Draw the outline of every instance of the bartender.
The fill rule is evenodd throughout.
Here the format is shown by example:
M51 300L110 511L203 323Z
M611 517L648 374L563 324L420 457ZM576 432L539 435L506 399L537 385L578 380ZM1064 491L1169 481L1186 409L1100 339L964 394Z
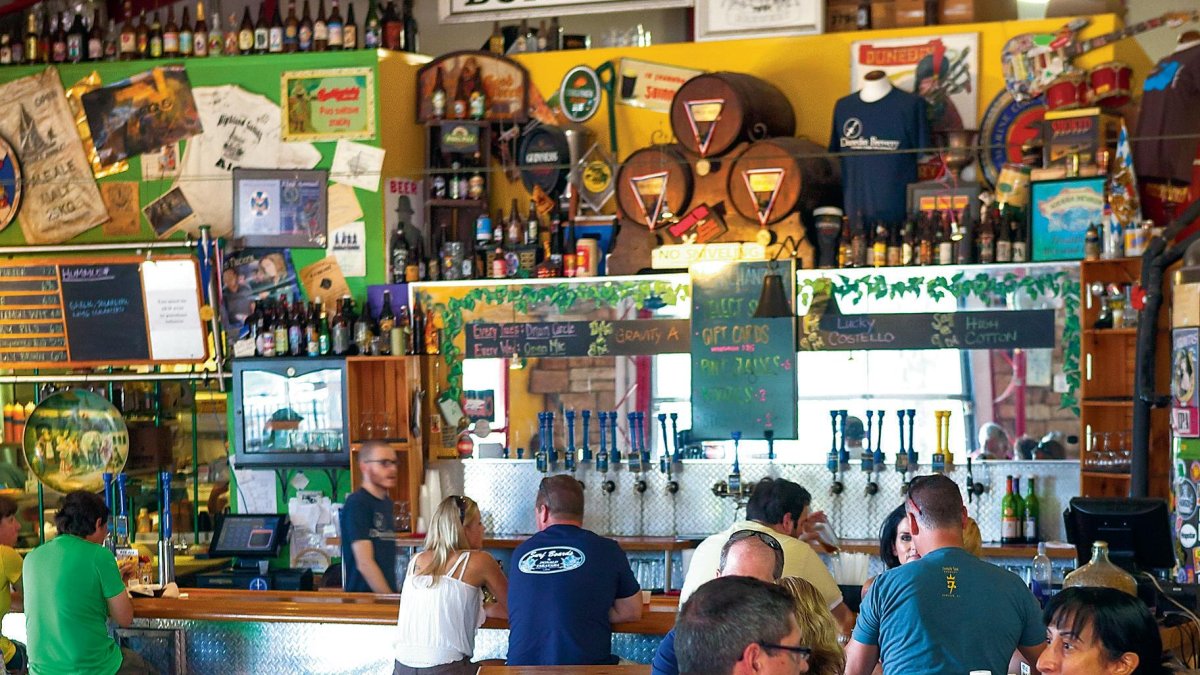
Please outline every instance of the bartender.
M358 455L358 466L362 480L362 486L347 498L340 514L343 580L343 591L351 592L396 593L396 562L393 502L390 491L397 483L397 458L395 450L384 442L368 441L361 446Z

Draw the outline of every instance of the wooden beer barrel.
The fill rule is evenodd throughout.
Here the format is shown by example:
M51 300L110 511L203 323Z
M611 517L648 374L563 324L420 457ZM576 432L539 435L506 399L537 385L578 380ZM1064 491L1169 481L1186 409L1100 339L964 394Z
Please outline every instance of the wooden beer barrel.
M680 216L690 203L693 190L693 180L690 166L680 146L670 144L651 146L637 150L626 159L617 174L617 202L623 217L640 225L649 226L651 219L658 218L657 225L661 226L664 215Z
M823 148L810 140L791 137L780 137L760 140L752 143L732 163L728 177L727 190L735 210L744 217L760 223L760 216L769 224L777 223L796 210L810 211L819 205L841 205L839 177Z
M699 75L685 82L677 92L672 102L670 117L672 129L678 142L690 151L704 157L719 156L739 142L777 136L792 136L795 132L795 115L791 104L781 91L772 84L747 74L728 72L717 72Z

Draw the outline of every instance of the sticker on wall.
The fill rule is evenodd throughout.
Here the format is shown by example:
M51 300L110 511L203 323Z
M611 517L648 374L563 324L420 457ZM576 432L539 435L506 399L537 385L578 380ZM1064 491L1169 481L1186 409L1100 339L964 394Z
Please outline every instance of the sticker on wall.
M80 98L85 94L101 86L102 81L98 72L94 71L65 90L71 112L75 117L76 128L78 132L87 158L91 166L95 178L100 178L121 173L129 169L128 163L123 160L106 165L101 163L93 142L87 120Z
M329 308L336 307L336 302L343 296L351 293L344 275L336 258L332 257L327 257L301 269L300 276L304 289L308 298L320 297L324 305Z
M1171 427L1175 435L1182 438L1195 438L1200 436L1200 399L1196 391L1196 367L1200 357L1200 328L1195 327L1176 328L1172 332L1171 385L1172 404L1171 417Z
M559 91L559 103L564 117L573 122L585 122L593 117L599 109L601 101L603 89L598 75L594 69L585 65L579 65L569 70L563 78Z
M169 191L145 207L143 213L159 238L163 238L173 233L176 229L187 226L196 217L190 204L179 188L174 188Z
M618 102L624 105L652 110L664 113L669 112L675 95L685 82L705 71L626 58L622 58L619 63L619 74L620 80Z
M366 240L365 225L364 221L355 221L332 229L327 254L336 258L344 275L348 277L361 277L366 275L366 259L365 244Z
M106 237L117 237L137 235L141 230L139 207L139 183L135 181L121 181L117 182L106 182L99 185L101 194L110 219L103 224L102 231Z
M1196 513L1197 499L1197 491L1194 483L1185 479L1181 479L1176 482L1175 489L1176 512L1178 516L1186 520L1191 518Z
M281 74L281 100L287 102L282 111L282 139L286 141L317 141L341 139L366 140L375 138L374 91L373 70L368 67L319 70L288 71Z
M173 179L179 177L181 165L181 155L180 144L178 142L168 144L140 156L141 172L143 181L152 181Z
M383 149L351 141L339 140L336 146L330 177L332 181L373 192L378 192L385 151Z
M1179 543L1185 548L1192 548L1197 543L1197 531L1195 526L1189 523L1183 526L1179 531Z

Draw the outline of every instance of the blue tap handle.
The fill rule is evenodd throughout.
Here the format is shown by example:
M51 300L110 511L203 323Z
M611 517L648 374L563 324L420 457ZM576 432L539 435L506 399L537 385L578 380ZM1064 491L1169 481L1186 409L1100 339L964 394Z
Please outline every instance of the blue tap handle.
M884 430L884 421L886 410L877 410L878 424L877 428L878 432L873 454L876 471L881 471L885 466L885 458L882 449L882 441Z
M105 506L109 508L110 512L112 511L112 497L113 475L111 472L104 472L102 476L104 487L104 493L103 497Z
M915 449L914 440L914 429L916 409L908 409L908 457L910 470L916 471L918 466L918 454Z
M679 461L681 458L681 452L679 448L679 434L677 426L678 418L678 413L673 412L669 414L672 425L673 450L672 457L672 461Z
M626 461L629 468L634 471L640 471L642 467L641 462L642 457L638 446L637 431L637 412L630 412L626 414L627 420L627 425L629 449L626 455Z
M590 432L591 410L582 410L582 432L583 436L582 449L582 461L586 463L592 461L592 451L590 445Z
M844 468L848 468L849 464L849 453L846 449L846 441L845 434L848 417L848 410L839 410L840 418L840 436L839 463Z
M648 447L648 442L646 424L646 412L639 412L638 415L639 440L643 465L648 465L650 461L650 453Z
M576 412L573 410L568 410L564 412L564 416L567 427L568 441L568 451L573 454L576 450L575 443L575 426Z
M671 452L666 422L667 416L664 412L657 415L661 432L662 440L662 450L660 454L660 471L666 474L668 465L671 461Z
M127 517L127 478L126 474L122 473L117 475L117 483L118 503L117 512L120 517Z
M551 466L555 466L558 461L558 451L555 445L554 439L555 413L549 410L546 414L546 421L547 433L546 433L548 452L548 458Z
M742 435L741 430L736 430L730 433L734 446L733 469L733 473L740 476L739 459L739 446Z
M160 528L163 539L169 541L173 535L170 501L171 487L171 472L167 471L160 472L161 491L160 502Z
M614 466L620 465L621 457L618 445L617 427L619 418L617 411L612 411L609 416L611 436L610 459L610 463Z

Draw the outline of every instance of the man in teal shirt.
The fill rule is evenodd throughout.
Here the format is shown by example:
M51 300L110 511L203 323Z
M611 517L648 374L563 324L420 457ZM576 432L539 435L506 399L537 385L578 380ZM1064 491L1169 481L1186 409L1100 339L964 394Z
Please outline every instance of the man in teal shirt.
M57 537L29 553L26 560L24 580L26 621L30 670L33 675L145 675L159 672L133 651L120 648L110 636L106 622L110 617L119 627L130 627L133 619L133 607L125 587L125 579L133 574L133 566L119 570L113 554L102 545L107 533L108 508L98 496L85 490L67 494L56 516Z
M975 557L963 550L963 531L967 515L958 486L946 476L938 474L916 478L911 482L906 501L906 515L920 559L890 570L878 577L865 598L847 652L846 675L869 675L881 659L885 675L959 675L980 669L1004 674L1015 650L1033 664L1045 647L1046 631L1037 602L1018 576Z

